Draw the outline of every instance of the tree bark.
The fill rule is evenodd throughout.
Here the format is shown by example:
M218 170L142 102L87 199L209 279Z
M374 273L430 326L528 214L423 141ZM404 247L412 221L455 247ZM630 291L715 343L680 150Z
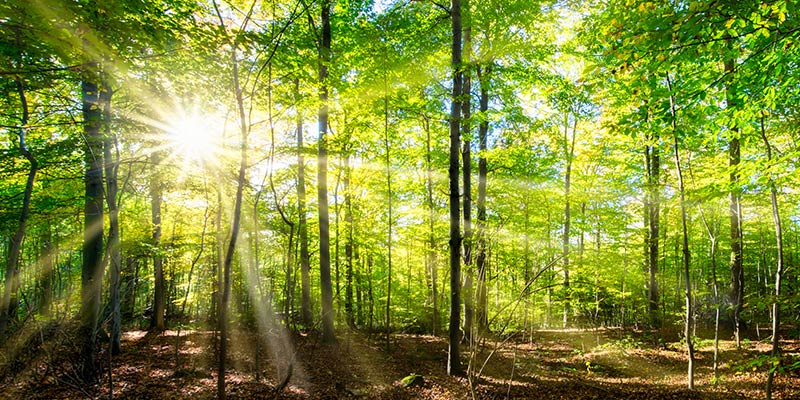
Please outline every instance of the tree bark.
M103 268L102 260L103 255L103 139L100 132L101 116L98 88L98 63L90 61L84 64L81 88L82 96L82 110L84 121L84 135L87 143L84 156L85 168L85 177L83 258L81 272L81 298L79 338L82 342L82 363L81 376L86 383L94 383L97 378L98 366L95 359L97 351L96 344L97 325L100 309ZM89 48L88 40L84 39L84 50Z
M673 133L674 145L674 157L678 179L680 198L682 233L682 260L683 278L685 286L685 327L684 334L687 346L688 365L687 380L688 389L694 389L694 350L692 332L693 334L693 316L692 293L690 274L690 254L688 238L687 217L685 194L685 188L680 158L678 137L676 105L669 73L666 78L668 87L670 94L670 102L671 124Z
M328 67L331 60L331 29L330 22L331 0L321 0L321 23L322 29L321 33L319 75L320 90L319 94L320 104L318 115L319 134L318 153L318 197L320 240L320 284L321 288L323 340L324 343L336 343L336 338L334 329L332 295L332 286L330 270L330 252L329 219L327 191L327 164L328 156L326 138L328 127Z
M742 191L739 187L739 173L738 168L740 161L740 151L739 128L734 124L730 129L729 151L730 181L731 188L729 213L730 221L730 236L731 240L730 269L731 278L730 297L733 308L733 315L736 343L739 348L741 343L741 337L742 323L740 315L744 305L744 285L743 252L741 208L740 200ZM725 73L728 77L726 84L726 108L734 110L738 107L736 99L735 78L736 69L734 60L730 58L725 61ZM733 46L730 38L728 39L729 46Z
M25 87L20 75L15 75L15 83L21 106L21 115L18 133L19 145L19 152L30 163L23 196L23 200L17 227L10 241L6 265L5 285L0 310L0 338L5 334L10 321L16 319L18 306L17 293L19 288L18 265L23 239L25 235L35 177L38 170L38 162L27 145L27 126L29 122L29 109ZM20 35L17 31L17 44L20 45ZM21 60L18 64L18 69L21 65ZM19 54L20 60L23 55Z
M344 182L345 221L347 232L347 241L345 245L345 255L347 264L345 274L345 297L344 304L347 322L351 328L355 328L355 321L353 309L353 292L352 288L353 272L353 249L354 243L353 226L352 203L350 183L350 158L349 154L344 154Z
M564 122L564 155L566 164L564 178L564 224L562 238L562 244L563 270L564 276L563 285L564 291L563 328L569 327L570 293L570 279L569 275L570 263L570 232L571 218L570 205L571 176L572 164L576 140L577 116L573 119L572 136L570 141L569 134L569 113L566 112Z
M109 278L110 282L109 293L109 299L111 311L111 332L110 336L111 344L111 352L114 356L120 353L121 320L120 309L120 278L122 261L120 247L120 230L118 218L119 214L118 191L118 167L119 155L116 151L116 137L112 134L111 117L111 99L113 94L108 77L104 75L100 95L100 100L103 108L104 152L106 183L106 200L109 217L109 228L107 248L109 263Z
M712 367L714 378L714 384L718 383L719 377L719 331L721 307L722 306L719 291L717 272L717 259L718 237L719 227L715 224L713 229L712 229L703 212L702 208L699 208L701 218L710 240L710 259L712 279L712 287L714 298L715 307L714 336L713 363Z
M462 160L463 208L463 222L464 228L462 242L465 273L464 284L462 288L464 305L464 334L467 341L472 342L474 323L474 298L473 287L474 273L472 263L472 237L473 233L471 211L472 204L471 177L471 56L471 29L469 21L469 5L468 0L462 0L463 33L462 88L460 97L462 110L461 111Z
M648 233L647 242L647 268L649 276L648 291L648 312L650 323L653 327L659 327L661 323L659 316L659 290L657 278L658 272L660 209L660 154L657 134L653 133L648 135L648 142L645 148L645 156L647 176L647 205L646 216Z
M768 182L770 190L770 197L772 209L772 215L776 238L776 246L777 252L775 276L774 299L772 306L772 343L771 356L775 366L770 368L766 385L766 396L767 400L771 400L772 396L774 376L777 365L780 365L780 340L779 336L781 288L784 262L783 233L781 224L780 213L775 182L771 175L768 175ZM768 163L772 164L772 153L770 143L766 135L764 123L764 117L762 114L760 124L760 132L767 151L767 159Z
M308 244L307 219L306 212L305 164L303 142L303 123L302 116L298 108L296 119L297 157L298 170L297 175L298 209L299 219L298 223L300 252L301 282L301 317L304 325L308 327L312 325L313 321L310 298L310 260ZM299 79L295 79L295 93L296 101L299 102Z
M237 178L237 184L231 229L231 236L225 254L222 273L222 293L219 306L219 318L218 322L219 338L217 389L217 399L226 400L226 381L227 341L229 326L228 315L231 280L231 269L240 227L242 200L244 187L247 182L246 177L247 159L248 127L242 90L240 85L237 46L234 39L231 44L231 62L233 74L232 79L233 90L238 113L240 136L240 160ZM215 1L214 5L221 27L226 26Z
M432 319L432 334L436 337L439 333L440 322L438 302L438 268L436 264L435 214L435 205L433 199L433 169L431 157L431 135L429 121L426 116L423 122L426 137L426 151L425 155L426 169L426 182L429 232L428 233L428 253L426 258L430 272L431 287Z
M166 303L166 288L163 267L163 258L161 253L162 223L161 214L162 210L163 192L161 178L157 169L161 161L161 155L156 152L152 154L152 164L154 171L150 187L151 201L152 235L153 257L153 263L155 283L150 329L156 332L160 332L166 329L165 324L164 315Z
M231 231L231 237L225 255L223 267L223 281L219 315L219 328L220 334L218 371L218 398L222 400L226 399L225 386L225 375L227 351L228 321L228 306L230 294L231 274L231 268L239 232L243 191L246 180L245 174L247 163L247 127L242 92L239 85L238 64L236 53L234 48L232 55L234 89L239 113L241 140L240 149L240 163L237 178L237 187Z
M289 229L288 242L286 252L285 294L284 313L286 327L290 327L293 322L292 317L293 293L292 272L294 269L294 243L295 223L291 221L282 206L275 187L273 178L275 149L275 128L273 108L272 79L272 65L270 61L268 64L268 83L267 87L268 105L268 119L270 136L269 169L269 183L276 207L283 222Z
M482 68L478 65L477 72L480 88L479 110L481 117L479 125L479 165L477 215L478 246L477 267L477 313L478 334L482 335L488 331L488 303L486 281L488 264L486 254L486 225L487 221L486 208L486 196L488 165L486 156L488 142L487 138L489 125L488 120L489 83L491 67ZM527 261L527 230L526 233L526 273L528 273Z
M462 373L460 358L460 313L461 301L460 297L461 261L460 251L461 247L459 197L459 170L460 120L462 85L461 28L461 0L451 0L451 20L452 40L451 53L452 79L453 83L449 126L450 130L449 165L448 173L449 183L449 218L450 222L449 239L449 250L451 301L450 308L449 331L448 375L458 375Z
M386 315L386 340L387 350L389 347L389 335L391 331L391 313L392 275L392 252L393 230L393 213L392 190L392 181L390 151L388 95L388 83L386 75L384 73L384 136L385 150L387 194L388 202L388 221L387 244L388 251L387 292Z

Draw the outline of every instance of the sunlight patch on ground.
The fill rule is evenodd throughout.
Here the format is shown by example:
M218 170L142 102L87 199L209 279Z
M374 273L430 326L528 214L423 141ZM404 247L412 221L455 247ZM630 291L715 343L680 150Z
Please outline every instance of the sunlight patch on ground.
M138 331L128 331L122 332L121 339L124 341L129 341L134 342L139 340L143 338L147 335L148 331L140 330Z

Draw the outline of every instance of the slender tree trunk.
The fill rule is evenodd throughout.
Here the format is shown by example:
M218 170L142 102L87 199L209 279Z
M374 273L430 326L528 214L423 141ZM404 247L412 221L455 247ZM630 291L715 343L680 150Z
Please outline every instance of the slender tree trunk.
M354 278L356 302L356 326L364 326L364 311L365 307L363 282L364 270L362 258L356 250L354 272Z
M106 184L106 200L109 216L109 229L107 249L109 260L109 278L110 282L109 293L109 299L111 311L111 353L115 355L120 353L121 318L120 311L120 278L122 261L120 247L120 231L118 218L119 214L118 205L118 167L119 155L116 151L116 139L112 132L111 105L112 91L108 79L105 73L99 97L103 107L104 149Z
M710 257L712 280L712 287L714 296L715 308L713 364L712 368L714 376L714 384L718 383L719 377L719 330L721 307L722 306L719 291L717 272L717 265L718 231L718 225L715 225L713 231L703 212L702 208L698 208L705 228L709 236L710 244Z
M480 88L479 109L480 113L479 134L479 167L477 213L478 246L477 267L477 314L478 334L482 335L488 331L488 301L486 283L487 270L486 241L486 225L487 221L486 208L486 192L488 167L486 155L488 142L487 138L489 125L487 117L489 96L489 83L491 67L482 68L478 65L477 72ZM529 272L527 261L527 249L526 251L526 273ZM525 234L527 247L527 230Z
M368 295L369 302L368 323L368 335L372 335L373 328L374 312L374 298L372 280L372 271L373 261L371 255L367 255L366 261L367 265L367 273Z
M739 137L740 133L737 125L730 128L730 137L728 149L729 153L730 179L731 188L729 213L730 217L730 233L731 243L730 266L731 279L730 296L733 307L733 315L736 344L740 348L742 324L740 314L744 305L744 283L743 254L741 206L740 202L741 192L739 185L740 142ZM725 62L725 73L728 77L726 85L726 98L727 108L733 110L737 109L735 82L735 61L728 58ZM732 39L728 39L729 46L732 46Z
M269 169L269 185L278 211L284 224L289 228L289 233L286 254L287 260L285 278L285 293L284 314L286 321L286 327L289 328L292 323L293 285L292 280L292 272L294 268L294 240L295 224L289 218L280 202L273 180L275 148L275 128L273 108L272 79L272 65L270 61L268 64L268 86L267 90L268 104L268 119L270 136Z
M246 183L247 153L248 136L249 132L242 90L240 84L236 42L232 40L230 56L233 74L232 83L238 114L240 137L240 160L237 178L237 188L235 198L230 240L228 244L223 263L222 276L222 293L219 306L219 318L218 322L219 338L217 390L217 399L226 400L226 380L227 342L229 326L229 302L231 286L231 270L241 223L241 214L243 190ZM214 6L219 19L220 27L224 27L225 23L215 1Z
M389 335L391 332L391 304L392 282L392 258L393 226L393 214L391 161L389 127L388 92L388 82L387 77L384 73L384 133L386 165L386 177L388 205L388 224L387 241L388 255L387 260L388 264L387 279L386 327L386 344L388 349L390 344Z
M54 251L53 240L53 234L52 227L47 227L45 233L42 246L44 255L42 262L41 290L40 305L39 310L46 319L51 317L53 293L53 277L56 256Z
M341 314L342 300L341 302L340 279L340 239L342 235L340 233L341 226L340 221L341 209L341 205L339 201L339 192L342 181L343 168L337 168L336 178L333 195L334 201L333 207L334 209L334 244L333 267L334 268L333 283L335 286L332 294L336 304L336 309L335 314ZM340 153L340 165L342 165L344 156ZM343 153L346 149L346 145L339 150ZM346 117L346 113L344 125L347 126Z
M166 299L165 280L163 268L163 258L161 252L162 224L161 214L162 210L162 184L160 174L155 170L151 182L150 192L151 196L152 236L152 243L154 251L153 258L155 281L153 304L153 312L150 327L153 331L160 332L165 330L164 312L165 312ZM162 161L160 155L157 152L152 154L152 164L154 171Z
M334 329L332 295L332 286L330 270L330 248L327 185L327 164L328 156L326 135L328 130L328 69L331 59L331 29L330 22L331 0L321 0L321 36L319 74L320 90L319 97L321 102L318 115L319 131L318 166L318 197L320 240L320 280L322 307L323 343L336 343L336 338Z
M344 154L344 184L345 220L347 235L347 241L345 245L345 255L347 264L345 274L346 283L345 284L345 299L344 304L348 327L355 328L355 321L353 309L353 293L352 289L353 271L353 247L354 245L352 203L350 183L350 158L349 154Z
M572 164L576 140L577 116L573 119L572 139L569 138L569 113L565 113L564 128L564 155L566 163L564 178L564 191L565 195L564 218L564 225L562 239L562 257L564 278L563 282L564 294L563 323L564 328L569 327L570 301L571 295L569 271L570 273L570 231L571 219L570 204L571 176Z
M297 177L298 209L299 220L298 222L300 253L301 281L301 317L304 325L308 327L312 325L313 321L310 298L310 260L308 244L307 219L306 212L305 166L303 142L303 122L302 115L298 110L296 118L297 155L298 173ZM299 91L299 79L295 79L295 92L296 102L300 100Z
M239 232L240 224L243 190L246 180L245 176L247 164L247 141L248 131L242 93L239 83L238 62L235 47L231 54L233 69L233 79L234 89L239 115L241 140L240 147L240 163L237 178L237 188L234 206L233 219L231 227L231 237L225 255L223 267L223 281L219 315L219 327L220 335L218 369L218 399L224 400L226 396L225 387L225 377L227 350L227 340L229 323L228 314L231 280L231 269Z
M474 306L472 252L472 228L471 209L472 205L471 176L471 59L471 28L469 18L469 0L462 0L463 36L462 85L461 98L461 121L462 151L463 217L464 231L462 241L465 274L464 279L464 284L462 289L464 305L464 326L463 330L467 341L471 342L473 338L474 318Z
M653 327L659 327L661 323L659 316L659 290L657 277L658 273L659 239L660 211L660 153L658 143L659 139L656 133L650 133L648 138L649 142L645 147L645 154L647 177L647 187L646 216L648 232L647 243L647 268L649 276L648 291L648 312L650 323Z
M461 247L459 197L459 170L460 118L462 87L461 26L461 0L451 0L451 27L452 32L451 63L453 71L453 81L450 118L449 124L450 130L449 165L448 175L449 181L449 211L450 227L449 236L451 305L450 303L449 334L448 375L458 375L462 373L460 358L460 313L461 301L460 297L461 261L460 251Z
M81 273L81 300L79 337L82 341L82 365L81 376L85 382L96 382L98 367L95 359L97 351L96 344L97 325L100 309L103 267L103 140L100 129L102 116L98 88L98 63L90 61L84 64L82 86L82 106L84 121L84 136L87 142L85 153L85 189L83 259ZM84 50L89 48L88 40L84 39Z
M688 238L687 217L685 194L685 188L680 158L677 125L677 117L675 100L672 86L670 78L668 73L667 78L667 83L670 93L670 101L671 121L674 143L674 155L679 187L681 212L682 234L682 260L683 278L685 286L685 329L684 333L687 345L688 365L687 383L690 390L694 388L694 350L692 333L693 331L693 317L692 294L690 275L690 254Z
M776 366L770 368L766 385L766 399L771 400L772 396L775 371L777 365L780 365L780 339L779 335L780 319L781 284L783 272L784 257L783 238L783 233L781 224L776 185L771 175L769 175L770 200L771 200L773 224L775 229L777 254L776 261L774 300L772 304L772 343L771 356L774 360ZM767 159L768 163L772 164L772 155L771 146L765 132L764 119L763 114L760 123L760 132L767 151Z
M4 290L0 310L0 339L5 333L10 321L16 319L18 306L17 295L19 284L19 276L18 265L23 239L25 235L35 177L38 170L38 162L27 146L27 126L29 122L29 109L25 86L20 75L15 75L15 83L21 106L21 115L18 136L20 153L29 162L29 169L23 196L23 200L17 227L10 241L7 258ZM17 31L16 44L20 45L20 33ZM20 61L16 67L21 67Z
M438 300L438 268L436 264L435 216L435 205L433 199L433 169L431 157L431 135L429 121L426 116L423 122L426 135L426 167L427 173L426 180L428 215L429 230L428 233L428 250L427 261L429 266L431 278L432 324L432 334L436 337L439 333L440 322Z

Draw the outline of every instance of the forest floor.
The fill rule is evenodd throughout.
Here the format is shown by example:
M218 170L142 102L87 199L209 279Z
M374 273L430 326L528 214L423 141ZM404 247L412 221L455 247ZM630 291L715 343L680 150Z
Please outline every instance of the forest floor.
M369 338L360 333L340 333L339 344L323 345L315 335L296 334L289 340L274 334L260 346L257 361L255 335L240 331L231 338L231 351L227 377L227 392L230 399L337 399L342 398L409 399L743 399L764 398L765 367L753 362L770 351L767 341L745 341L741 351L729 340L720 341L720 379L714 384L712 369L713 353L710 340L701 340L698 346L694 391L686 389L686 356L684 347L679 342L665 342L651 334L605 330L540 330L529 336L516 335L502 341L486 340L473 351L463 345L463 359L472 372L469 377L451 377L446 374L447 338L409 334L390 335L388 351L385 335ZM212 399L216 397L216 362L211 331L181 331L179 361L176 365L176 331L167 331L159 335L130 330L122 337L122 353L114 358L110 376L113 383L113 399ZM58 365L58 349L51 349L48 357L30 355L31 359L12 368L5 356L5 365L0 364L0 399L56 399L109 398L109 376L107 367L100 383L89 388L76 382L74 370ZM800 372L796 369L778 375L775 382L775 399L800 399ZM295 354L288 383L278 394L275 389L287 374L290 357L279 355L288 343L294 343ZM793 364L800 359L800 340L782 342L786 360ZM422 377L406 387L401 381L412 373Z

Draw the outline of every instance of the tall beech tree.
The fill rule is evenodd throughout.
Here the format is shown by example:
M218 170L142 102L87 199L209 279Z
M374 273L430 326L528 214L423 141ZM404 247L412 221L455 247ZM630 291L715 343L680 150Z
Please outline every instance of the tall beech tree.
M728 146L730 174L730 205L729 209L730 229L730 296L732 307L734 330L737 347L741 344L741 332L742 328L741 313L744 307L744 287L743 248L741 194L739 179L740 174L739 165L741 161L740 138L741 131L735 121L729 128L729 142ZM732 53L724 62L724 71L726 83L726 108L736 110L738 106L736 84L736 62ZM728 39L729 52L733 52L734 45L732 39Z
M680 155L679 134L677 118L676 103L672 82L669 71L666 76L666 80L669 92L669 103L670 123L673 136L674 157L675 165L678 181L678 187L680 199L682 238L682 271L685 288L684 292L685 302L684 336L686 341L688 361L687 384L689 390L694 389L694 371L695 353L693 339L694 331L693 327L694 319L692 288L690 270L690 260L689 237L687 225L687 210L683 172Z
M151 164L153 167L153 175L150 186L151 206L152 238L152 253L154 277L154 291L152 308L153 312L150 323L150 329L159 332L164 331L166 327L164 315L166 308L166 285L163 266L163 255L161 246L162 232L162 212L163 194L162 181L160 177L160 171L158 170L162 157L158 152L154 152L151 156Z
M647 287L648 291L648 312L651 324L656 327L660 326L658 277L659 265L659 234L661 201L660 197L661 185L660 173L661 169L660 156L660 139L656 130L650 130L646 135L646 144L644 149L646 172L646 200L645 221L647 228L646 246L647 268L649 279ZM649 115L648 103L643 106L645 114L644 118L645 126L647 126Z
M86 143L84 151L85 175L83 257L81 272L80 337L82 341L81 357L82 361L81 376L85 382L94 382L97 378L98 366L95 358L97 351L96 342L98 321L101 303L103 269L103 241L104 223L103 200L104 196L103 183L103 139L101 130L102 110L99 97L100 63L90 58L82 65L82 79L81 86L82 100L83 130ZM87 38L83 38L84 53L89 54L90 45Z
M303 116L298 108L296 116L297 162L297 187L298 209L298 238L300 249L301 285L301 314L302 320L305 325L311 325L313 320L310 297L310 263L306 206L305 167L303 127ZM299 90L300 82L299 78L296 78L294 84L294 95L296 104L299 104L300 98Z
M478 78L480 91L479 104L479 161L477 215L477 244L478 250L477 261L477 274L476 317L479 335L483 335L488 329L488 309L487 276L488 265L487 252L487 231L486 190L487 185L488 163L487 159L489 122L487 114L488 112L491 64L484 67L479 64L476 68L476 73Z
M236 182L236 191L229 239L222 268L222 294L220 299L218 327L219 335L218 357L217 396L220 400L226 400L226 378L227 352L229 329L229 303L231 288L231 271L240 228L243 191L246 183L247 155L247 150L249 127L239 73L240 63L237 46L237 40L227 30L225 20L216 2L213 3L219 21L219 25L224 31L226 40L230 46L230 63L232 70L231 83L239 127L239 164ZM248 25L250 13L242 24L242 30Z
M770 173L767 178L770 195L770 201L772 209L772 217L775 233L776 247L776 251L774 287L774 299L771 304L772 310L771 353L771 357L775 358L779 357L780 349L780 333L779 331L781 320L780 304L781 300L782 279L784 271L784 255L783 232L778 201L778 193L774 179ZM766 133L765 122L765 116L766 112L762 111L760 122L760 134L766 149L767 159L767 163L773 163L772 148ZM780 358L772 362L774 366L769 369L768 377L765 390L767 400L771 399L773 392L773 384L777 365L780 365Z
M461 0L451 0L450 12L452 39L451 52L452 86L449 128L450 133L448 178L449 182L449 254L450 276L450 306L449 327L448 375L459 375L462 371L459 345L461 338L460 330L461 292L461 240L460 224L459 161L460 132L462 101L462 41Z
M317 175L319 226L319 248L320 280L322 307L323 342L332 343L336 342L334 327L333 293L330 266L330 240L327 184L328 152L327 137L329 121L329 108L328 104L329 96L328 70L331 62L331 0L322 0L320 4L321 8L319 55L319 96L320 104L318 112L318 153L317 162L318 166Z

